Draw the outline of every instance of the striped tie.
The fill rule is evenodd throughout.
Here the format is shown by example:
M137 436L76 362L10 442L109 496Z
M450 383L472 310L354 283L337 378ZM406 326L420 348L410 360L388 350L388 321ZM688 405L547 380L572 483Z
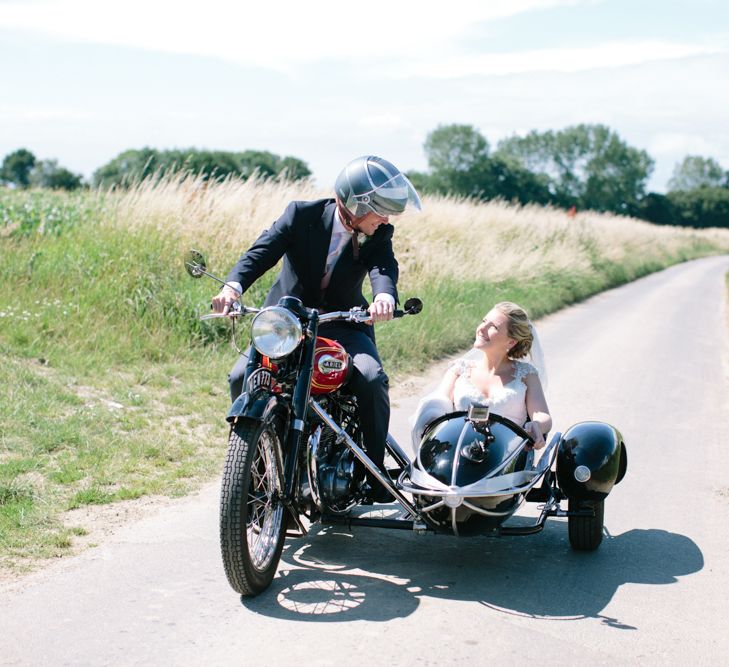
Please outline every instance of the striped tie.
M332 232L332 238L330 244L331 249L326 259L325 272L321 284L321 289L326 289L328 286L334 266L345 245L351 236L348 232L344 231Z

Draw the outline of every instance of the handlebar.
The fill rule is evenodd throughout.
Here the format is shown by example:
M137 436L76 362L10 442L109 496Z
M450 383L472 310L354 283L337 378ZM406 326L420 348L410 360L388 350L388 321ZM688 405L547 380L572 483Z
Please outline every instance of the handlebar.
M339 320L358 323L365 323L370 321L371 317L370 313L360 307L355 307L345 311L333 311L324 313L319 315L319 323ZM221 318L229 318L234 319L249 314L255 314L260 312L263 308L250 308L238 302L234 302L231 306L228 314L218 313L213 313L204 315L199 318L203 321ZM407 307L410 302L406 303L406 310L396 309L393 314L393 318L400 318L406 315L419 313L422 307L422 303L417 307Z
M340 320L359 323L365 323L371 320L371 316L369 312L359 307L355 307L347 311L334 311L322 314L318 317L320 323L337 320ZM393 313L393 318L401 318L410 313L408 311L396 309Z
M333 311L321 314L319 317L319 322L322 323L336 320L340 320L359 323L363 323L369 320L371 317L368 311L366 311L359 307L355 307L347 311Z
M220 318L236 318L248 314L256 314L263 309L246 307L238 302L233 302L228 313L227 314L219 313L213 313L201 316L199 319L202 321Z

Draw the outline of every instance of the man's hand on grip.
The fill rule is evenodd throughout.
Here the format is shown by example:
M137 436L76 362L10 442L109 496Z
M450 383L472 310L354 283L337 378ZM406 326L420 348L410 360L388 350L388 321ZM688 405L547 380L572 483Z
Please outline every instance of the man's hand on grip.
M240 298L240 294L235 290L227 285L221 289L221 290L212 300L212 307L214 311L226 315L230 312L231 306Z

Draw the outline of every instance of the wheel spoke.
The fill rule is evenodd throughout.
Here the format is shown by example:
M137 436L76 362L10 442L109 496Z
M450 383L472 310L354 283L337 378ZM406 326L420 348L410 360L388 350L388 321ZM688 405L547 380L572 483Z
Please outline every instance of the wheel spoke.
M262 520L263 516L262 508L258 507L253 507L253 511L249 517L248 527L254 530L254 532L259 533L263 522Z
M248 550L253 564L260 569L265 568L276 550L278 533L282 519L283 508L275 497L278 486L278 479L276 461L274 450L278 436L272 428L268 428L261 433L257 442L251 467L250 486L247 501L247 532Z
M248 503L249 506L256 505L267 505L268 501L268 496L265 494L257 494L255 495L249 494L249 498Z
M251 472L252 472L252 485L254 489L258 489L263 485L265 477L265 468L262 472L259 458L254 461Z

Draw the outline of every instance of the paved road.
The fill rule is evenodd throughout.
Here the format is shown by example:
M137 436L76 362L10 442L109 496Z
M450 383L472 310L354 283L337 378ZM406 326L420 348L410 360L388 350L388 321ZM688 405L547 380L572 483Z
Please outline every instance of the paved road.
M605 504L608 535L597 553L583 554L570 551L564 520L552 520L541 534L532 537L465 540L359 528L351 532L329 528L288 543L281 568L269 592L254 600L241 600L227 587L217 551L217 485L124 529L104 545L33 576L22 587L0 589L0 665L223 665L244 664L293 665L524 664L706 664L725 661L729 646L729 462L729 403L724 273L729 269L729 257L686 263L600 296L541 321L539 326L550 370L549 398L558 431L585 418L611 421L623 431L629 452L629 473ZM402 437L412 401L402 400L394 413L394 432Z

